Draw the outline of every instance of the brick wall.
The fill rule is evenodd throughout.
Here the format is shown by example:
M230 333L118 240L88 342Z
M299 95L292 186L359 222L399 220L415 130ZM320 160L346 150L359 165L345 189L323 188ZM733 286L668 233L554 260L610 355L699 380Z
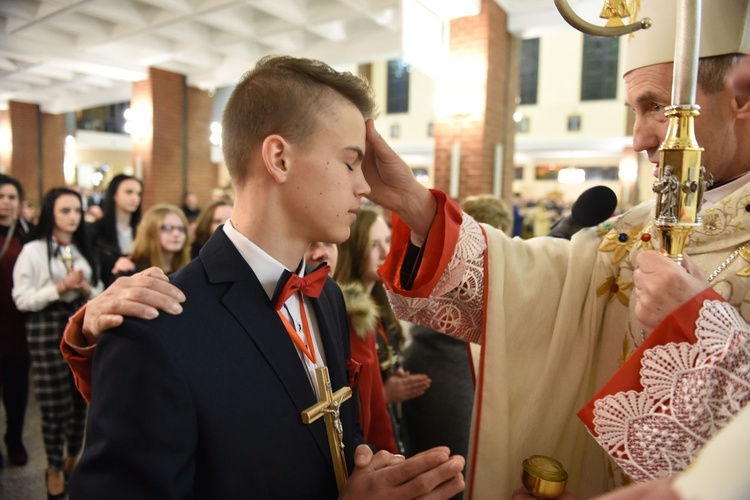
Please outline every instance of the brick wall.
M131 133L131 141L132 159L136 177L140 176L144 180L143 191L144 209L148 195L150 200L154 198L150 194L153 185L152 178L152 153L151 146L153 142L152 134L148 127L153 111L151 83L149 79L134 83L130 103L130 110L135 120L134 129ZM147 174L150 182L144 182Z
M210 202L212 189L217 186L219 181L217 168L211 161L210 127L212 116L212 99L207 92L188 86L187 101L187 124L188 150L187 173L187 191L196 194L201 207L206 207Z
M509 200L513 169L513 135L510 126L517 84L517 67L514 74L511 63L513 52L517 47L507 29L507 15L494 0L483 0L481 11L478 15L456 19L451 22L451 64L457 65L454 74L466 74L466 86L455 87L458 94L476 93L472 102L475 106L466 114L459 116L437 117L435 125L435 188L448 191L450 187L450 169L452 145L456 142L461 143L459 190L459 198L492 191L495 145L504 145L504 169L502 195ZM462 64L482 69L482 74L461 71ZM455 99L465 99L466 95L457 95ZM485 61L485 66L476 61Z
M38 105L14 101L10 101L9 105L12 139L12 145L9 174L19 179L23 186L28 200L37 205L43 194L40 182L39 169L40 164L39 147L40 114Z
M141 165L143 185L143 205L144 211L158 203L171 203L181 207L184 191L196 193L202 205L208 204L211 189L216 185L216 170L210 162L210 127L212 101L207 93L185 85L185 76L151 67L148 80L134 83L131 109L141 116L150 116L150 127L145 127L146 135L133 134L133 161L137 171Z
M45 192L52 188L65 185L63 168L64 150L66 132L64 115L41 113L38 105L14 101L10 101L8 114L12 138L8 174L18 178L24 187L27 200L38 207Z
M144 209L158 203L170 203L180 206L183 189L183 168L184 148L183 125L185 118L185 77L179 74L152 68L148 72L151 85L153 109L153 134L151 162L149 171L144 170Z
M65 182L63 166L64 161L66 129L65 118L63 114L54 115L56 114L42 113L42 177L43 191L45 192L54 187L65 186Z
M10 114L9 110L0 110L0 172L10 175L11 162L12 146L11 139L12 135L11 131Z

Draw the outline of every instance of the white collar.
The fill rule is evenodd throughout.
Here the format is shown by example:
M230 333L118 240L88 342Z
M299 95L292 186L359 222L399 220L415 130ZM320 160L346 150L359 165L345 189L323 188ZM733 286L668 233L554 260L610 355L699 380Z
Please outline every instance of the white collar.
M701 208L705 209L725 198L750 181L750 172L747 172L739 177L714 189L707 190L704 195L704 202Z
M270 300L272 300L278 282L286 267L263 250L237 230L231 223L231 218L224 223L223 230L227 236L243 258L251 268L263 287ZM298 274L303 277L305 267L303 259Z

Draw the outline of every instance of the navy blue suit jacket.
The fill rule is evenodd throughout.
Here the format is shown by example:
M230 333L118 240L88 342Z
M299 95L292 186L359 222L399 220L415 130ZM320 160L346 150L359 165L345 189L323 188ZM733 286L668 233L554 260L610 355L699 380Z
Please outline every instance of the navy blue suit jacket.
M309 425L303 424L300 413L317 401L297 352L258 279L221 229L212 236L195 260L171 277L173 283L185 293L184 313L174 316L164 313L152 321L128 319L117 331L105 334L97 345L92 374L92 397L84 453L70 483L71 499L146 499L199 498L222 499L257 498L336 498L338 493L323 418ZM339 287L329 278L319 299L312 301L320 329L333 390L347 385L346 360L350 359L348 317ZM363 440L356 422L357 405L351 399L341 406L345 448L351 472L354 447Z

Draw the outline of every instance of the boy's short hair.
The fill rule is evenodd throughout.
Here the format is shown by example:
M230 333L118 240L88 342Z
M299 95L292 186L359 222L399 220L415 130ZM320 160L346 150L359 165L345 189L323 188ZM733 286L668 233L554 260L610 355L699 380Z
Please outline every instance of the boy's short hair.
M366 119L374 116L375 104L367 81L348 72L339 72L322 62L315 60L285 56L269 56L260 60L254 69L244 74L232 93L224 110L222 121L222 148L229 173L236 185L242 185L248 179L250 158L265 138L276 133L291 142L304 141L314 130L316 112L329 102L329 98L337 94L355 105Z

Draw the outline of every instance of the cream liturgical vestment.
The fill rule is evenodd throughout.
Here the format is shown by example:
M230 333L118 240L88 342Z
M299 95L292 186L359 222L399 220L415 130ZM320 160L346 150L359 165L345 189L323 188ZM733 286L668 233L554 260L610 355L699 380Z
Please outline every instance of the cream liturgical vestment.
M398 316L465 340L482 343L466 478L469 499L506 498L520 485L521 462L533 454L550 455L563 463L569 473L568 490L584 499L629 481L593 438L576 415L646 337L633 313L632 276L638 253L659 246L652 222L654 203L649 201L598 227L579 231L570 241L545 237L528 240L512 239L494 228L477 224L443 193L434 191L439 209L420 255L421 263L408 290L401 286L401 277L410 274L403 267L411 231L394 217L392 252L380 272ZM692 231L686 251L708 276L734 255L712 282L714 289L749 322L750 318L750 251L734 252L750 239L750 182L703 212L704 226Z

